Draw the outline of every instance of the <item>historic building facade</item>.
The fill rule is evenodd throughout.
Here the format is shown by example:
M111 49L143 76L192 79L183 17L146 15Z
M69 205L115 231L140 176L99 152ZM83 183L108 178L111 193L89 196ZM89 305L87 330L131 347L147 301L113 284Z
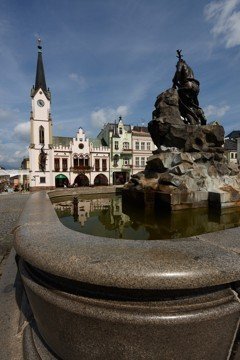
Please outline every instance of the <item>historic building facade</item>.
M240 131L238 130L234 130L227 135L224 140L224 152L227 158L228 162L233 163L240 163Z
M131 175L144 169L147 159L155 148L150 136L146 128L137 126L125 125L120 116L118 122L106 124L95 139L87 138L84 130L80 127L75 137L53 136L52 131L51 100L51 93L46 84L42 55L42 48L39 40L38 49L38 55L35 84L31 90L31 109L30 122L31 142L29 147L30 179L30 190L45 189L54 189L55 187L124 184L129 179Z

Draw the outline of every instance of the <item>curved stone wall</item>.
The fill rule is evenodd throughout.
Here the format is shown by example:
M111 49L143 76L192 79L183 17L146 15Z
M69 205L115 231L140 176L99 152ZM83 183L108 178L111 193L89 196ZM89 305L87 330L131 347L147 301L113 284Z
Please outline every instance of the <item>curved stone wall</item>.
M181 353L181 360L189 359L224 360L238 351L237 344L240 307L237 291L240 278L240 229L236 228L184 239L147 241L108 239L77 233L63 226L58 219L46 191L32 194L21 217L15 240L15 248L20 257L19 268L36 324L44 343L61 359L100 359L104 358L119 359L178 359Z

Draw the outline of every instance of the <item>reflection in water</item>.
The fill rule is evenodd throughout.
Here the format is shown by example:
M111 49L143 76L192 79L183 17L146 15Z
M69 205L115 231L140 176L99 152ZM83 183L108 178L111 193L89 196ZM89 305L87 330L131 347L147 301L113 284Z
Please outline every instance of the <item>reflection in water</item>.
M159 239L172 239L197 235L233 227L240 226L240 209L236 208L232 209L225 209L221 212L207 209L192 209L173 212L169 213L164 210L156 213L141 209L137 209L130 204L126 204L122 208L122 200L121 196L108 196L100 197L86 196L69 200L64 199L59 203L54 204L55 209L62 223L66 226L74 230L89 234L100 236L128 239L150 240Z

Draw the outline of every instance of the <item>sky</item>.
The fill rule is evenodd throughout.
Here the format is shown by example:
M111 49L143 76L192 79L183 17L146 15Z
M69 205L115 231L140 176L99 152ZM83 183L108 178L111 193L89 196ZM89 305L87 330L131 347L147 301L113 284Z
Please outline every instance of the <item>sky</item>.
M37 38L42 38L44 68L47 85L51 89L52 98L51 111L54 125L53 134L57 136L69 136L74 137L79 127L83 128L90 138L98 134L105 123L115 121L121 115L125 124L142 125L146 126L150 120L157 95L171 87L177 59L176 50L181 48L185 61L192 67L196 79L200 81L201 86L199 97L200 106L204 109L208 122L217 121L224 126L226 135L233 130L240 130L240 0L120 0L0 0L0 165L9 168L19 168L23 157L28 155L30 114L31 106L30 90L35 81L37 57Z

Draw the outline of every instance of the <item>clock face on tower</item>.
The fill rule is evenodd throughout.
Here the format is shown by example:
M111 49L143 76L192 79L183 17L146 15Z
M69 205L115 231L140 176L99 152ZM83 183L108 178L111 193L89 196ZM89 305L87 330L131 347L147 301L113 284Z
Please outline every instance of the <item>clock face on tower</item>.
M39 99L37 102L37 104L38 106L43 107L45 103L44 102L42 99Z

